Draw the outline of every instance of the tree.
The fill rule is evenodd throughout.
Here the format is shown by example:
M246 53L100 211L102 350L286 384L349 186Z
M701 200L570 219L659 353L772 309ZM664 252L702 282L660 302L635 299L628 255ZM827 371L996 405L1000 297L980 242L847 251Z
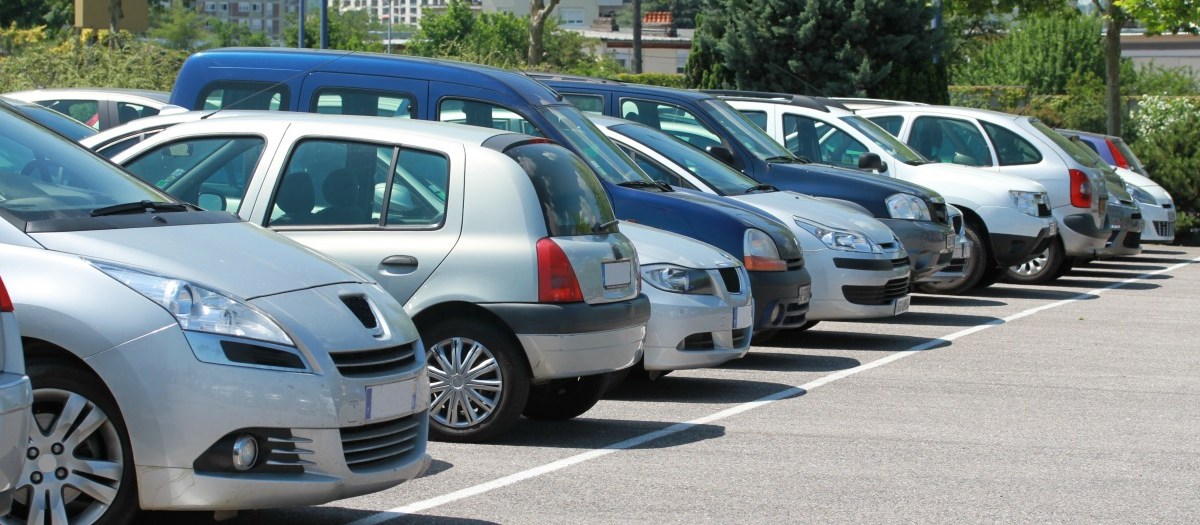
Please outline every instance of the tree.
M968 54L954 64L952 71L955 85L1013 85L1027 87L1032 94L1063 94L1072 75L1093 75L1099 79L1104 72L1101 22L1098 18L1076 14L1024 18L1014 23L1006 36L990 39L988 44Z
M235 46L262 47L270 45L270 40L265 32L252 30L246 25L233 21L224 22L218 19L212 19L208 20L209 28L209 35L208 44L214 47L231 47Z
M383 43L370 32L380 30L378 22L372 21L368 12L364 10L351 10L340 12L331 9L328 13L328 43L330 49L354 51L369 51L376 52L384 50ZM320 40L320 15L315 13L305 18L304 48L318 47ZM298 31L298 19L293 16L288 19L281 35L296 35Z
M182 6L175 6L155 17L153 25L149 31L149 35L161 42L165 46L171 49L189 52L206 47L206 39L208 35L204 32L203 27L207 19L195 11Z
M525 20L520 19L509 13L482 13L476 16L464 0L452 0L442 13L431 13L423 17L419 30L412 37L407 47L407 53L419 56L453 58L502 67L517 67L525 63L528 26Z
M558 4L560 0L531 0L527 65L534 67L541 63L544 52L544 31L547 20L553 10Z

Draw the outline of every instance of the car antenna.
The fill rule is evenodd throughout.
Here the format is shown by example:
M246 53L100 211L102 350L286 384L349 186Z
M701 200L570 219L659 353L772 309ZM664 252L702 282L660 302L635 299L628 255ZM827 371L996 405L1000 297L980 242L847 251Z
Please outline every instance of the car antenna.
M792 72L772 62L767 62L766 65L783 73L798 81L814 92L819 96L829 98L829 96L822 91Z
M288 77L284 79L271 84L228 105L201 117L200 120L204 120L230 107L234 107L243 102L287 83L296 78L309 74L337 61L348 56L355 54L357 52L352 50L336 56L329 60L313 66Z

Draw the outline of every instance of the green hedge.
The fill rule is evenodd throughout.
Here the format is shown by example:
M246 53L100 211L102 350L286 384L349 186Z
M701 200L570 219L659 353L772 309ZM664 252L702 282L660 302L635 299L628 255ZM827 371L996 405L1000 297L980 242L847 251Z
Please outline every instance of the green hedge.
M686 77L681 74L651 73L631 74L633 73L620 73L610 77L614 80L630 83L644 84L676 88L688 88Z

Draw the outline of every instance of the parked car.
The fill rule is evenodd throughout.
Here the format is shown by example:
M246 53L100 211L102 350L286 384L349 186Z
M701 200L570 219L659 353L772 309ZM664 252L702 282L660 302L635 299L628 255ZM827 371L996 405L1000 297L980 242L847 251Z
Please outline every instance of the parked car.
M650 304L638 291L638 258L633 244L620 231L597 178L580 159L563 148L526 135L492 129L347 116L304 115L260 112L256 115L210 119L176 125L115 156L113 160L144 181L203 208L236 213L250 222L268 227L369 274L402 303L418 327L430 352L432 433L442 440L485 441L509 429L523 415L544 419L570 419L593 407L605 390L605 374L634 365L640 358Z
M13 302L1 277L0 280L0 516L8 514L11 509L15 489L30 472L23 472L31 415L30 410L33 398L30 380L26 375L21 340Z
M21 451L27 460L8 520L35 522L49 515L58 521L125 523L139 509L226 510L316 504L386 489L423 474L432 460L426 451L428 388L424 346L402 306L370 279L287 239L225 213L202 211L176 200L0 104L0 268L19 319L26 367L33 389L33 426ZM22 175L31 162L50 177Z
M388 117L389 122L407 119L436 120L523 132L552 140L580 156L598 176L617 217L698 239L740 258L749 273L755 305L755 333L804 326L811 283L797 241L786 225L772 218L693 192L677 192L648 178L569 103L542 84L520 73L458 62L390 55L283 49L217 49L194 54L183 65L175 84L171 102L194 109L260 109Z
M703 92L676 89L565 75L534 74L585 112L623 118L662 130L711 155L760 183L800 193L855 202L893 230L903 244L910 259L912 278L915 282L925 281L949 264L956 236L949 226L944 199L934 191L911 183L850 170L812 163L794 156L725 102Z
M1078 137L1067 136L1068 140L1079 149L1079 154L1091 159L1092 165L1104 175L1106 188L1109 194L1108 221L1113 230L1106 245L1106 252L1111 256L1125 256L1136 255L1141 252L1140 239L1144 225L1139 204L1132 196L1129 186L1103 158Z
M0 100L8 103L10 107L35 122L72 140L77 141L96 134L96 130L81 123L61 113L35 103L22 101L17 99L0 96Z
M159 114L163 112L182 111L184 109L168 104L169 93L160 91L110 88L57 88L10 92L2 95L15 99L39 104L64 114L97 130L103 130L138 119Z
M1146 225L1141 234L1141 242L1158 243L1170 243L1174 241L1177 212L1172 196L1160 185L1151 179L1147 171L1133 152L1120 137L1070 130L1057 130L1069 137L1077 137L1083 144L1098 154L1109 164L1125 183L1128 191L1137 202Z
M1088 259L1109 254L1104 248L1113 230L1106 220L1109 200L1103 176L1071 143L1035 118L979 109L944 106L891 106L857 111L928 158L940 162L966 165L1033 180L1042 184L1047 191L1053 216L1058 224L1059 239L1031 261L1007 269L1005 279L1021 283L1045 283L1057 278L1070 268L1073 256Z
M613 117L593 116L592 120L647 173L656 180L675 186L717 195L751 205L784 221L789 222L803 249L809 270L814 277L807 327L826 320L886 317L906 312L909 306L910 264L903 247L891 230L852 203L833 203L792 192L780 191L769 185L762 185L710 156L655 128Z
M1008 267L1025 263L1045 250L1057 235L1057 224L1053 219L1044 186L1031 180L956 164L932 162L867 119L857 115L832 100L784 94L735 91L710 91L741 112L794 154L836 166L869 170L931 188L965 214L965 227L974 252L962 278L951 281L917 284L918 289L925 292L957 294L995 283Z

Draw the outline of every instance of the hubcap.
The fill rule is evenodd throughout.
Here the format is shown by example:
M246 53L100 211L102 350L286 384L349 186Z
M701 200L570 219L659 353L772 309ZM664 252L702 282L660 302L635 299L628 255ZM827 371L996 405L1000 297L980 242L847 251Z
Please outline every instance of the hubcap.
M432 398L430 416L436 423L453 428L466 428L477 424L488 418L497 408L502 391L503 378L494 355L483 345L468 338L454 337L439 342L430 349L427 367L430 377L430 392Z
M54 389L34 390L34 424L31 429L23 473L15 492L13 513L0 519L4 523L53 523L90 524L99 519L114 501L119 490L123 471L123 459L120 441L114 424L99 407L84 397L71 392Z
M1017 266L1012 266L1011 269L1016 274L1028 277L1038 275L1046 268L1049 257L1049 250L1047 249L1032 260Z

